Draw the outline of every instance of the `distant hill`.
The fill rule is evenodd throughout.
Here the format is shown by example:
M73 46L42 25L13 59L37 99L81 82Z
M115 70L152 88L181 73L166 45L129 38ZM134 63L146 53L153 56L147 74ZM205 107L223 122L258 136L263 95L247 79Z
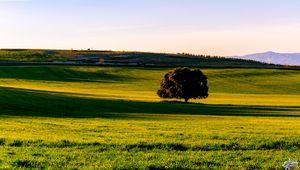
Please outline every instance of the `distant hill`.
M172 67L179 66L211 67L280 67L273 65L259 62L255 61L235 58L226 58L217 56L197 55L182 53L178 54L160 53L138 52L116 51L109 51L87 50L58 50L36 49L0 49L0 65L9 64L20 63L22 64L27 63L39 64L37 63L52 64L84 64L107 65L122 65L145 66L168 66Z
M270 51L271 52L259 53L242 56L236 56L231 58L238 58L252 60L267 63L277 64L284 65L293 65L300 66L300 53L278 53Z

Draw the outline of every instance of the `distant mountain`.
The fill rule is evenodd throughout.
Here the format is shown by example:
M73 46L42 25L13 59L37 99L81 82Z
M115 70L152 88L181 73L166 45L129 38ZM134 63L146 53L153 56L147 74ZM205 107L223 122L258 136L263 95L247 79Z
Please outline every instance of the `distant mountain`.
M288 65L293 65L300 66L300 53L278 53L270 51L271 52L259 53L242 56L235 56L232 58L238 58L252 60L267 63L273 64Z

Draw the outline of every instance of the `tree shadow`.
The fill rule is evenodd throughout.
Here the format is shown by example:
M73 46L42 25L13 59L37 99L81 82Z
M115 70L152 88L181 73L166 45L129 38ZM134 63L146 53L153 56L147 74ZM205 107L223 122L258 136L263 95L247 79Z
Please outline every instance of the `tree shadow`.
M286 117L290 116L295 117L300 117L300 107L292 106L266 106L244 105L207 104L200 104L192 103L188 104L169 102L148 102L110 99L99 99L77 96L71 93L60 93L44 91L30 90L12 88L0 87L0 115L4 116L31 116L44 117L77 118L129 118L133 116L133 114L141 115L146 114L175 114L198 115L211 115L234 116L279 116Z

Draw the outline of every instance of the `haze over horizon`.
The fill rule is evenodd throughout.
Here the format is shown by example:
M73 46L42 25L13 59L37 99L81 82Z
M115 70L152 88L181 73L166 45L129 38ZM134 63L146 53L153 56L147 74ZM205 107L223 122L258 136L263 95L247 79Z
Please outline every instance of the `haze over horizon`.
M300 5L300 1L294 0L254 0L250 1L234 0L223 1L219 0L204 1L194 0L150 0L146 1L130 0L112 0L108 1L98 0L61 0L0 0L0 21L1 33L0 48L35 48L58 49L85 49L89 48L100 50L120 50L175 53L180 52L226 56L238 56L260 52L273 51L284 53L300 52L298 45L300 41L300 13L298 9Z

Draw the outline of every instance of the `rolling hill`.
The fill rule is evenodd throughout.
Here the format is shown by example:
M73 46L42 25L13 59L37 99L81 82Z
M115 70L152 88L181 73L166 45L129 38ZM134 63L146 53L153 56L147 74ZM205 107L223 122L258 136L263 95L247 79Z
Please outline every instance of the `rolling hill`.
M26 63L63 64L81 64L104 65L147 66L168 66L172 67L177 66L184 66L207 67L279 67L274 65L248 60L233 58L227 58L216 56L197 55L181 53L179 54L157 53L139 52L113 51L106 51L84 50L57 50L35 49L0 49L0 64L10 64L18 62L22 64Z

